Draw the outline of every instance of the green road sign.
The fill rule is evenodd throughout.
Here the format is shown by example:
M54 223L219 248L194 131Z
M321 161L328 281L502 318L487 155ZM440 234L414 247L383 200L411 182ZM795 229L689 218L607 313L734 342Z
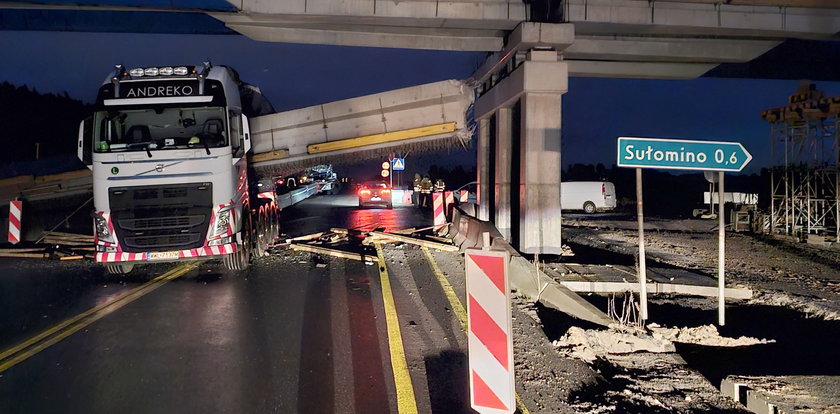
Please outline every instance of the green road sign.
M740 171L749 163L752 158L751 154L738 142L726 142L627 137L618 137L617 166L624 167L719 171L732 172Z

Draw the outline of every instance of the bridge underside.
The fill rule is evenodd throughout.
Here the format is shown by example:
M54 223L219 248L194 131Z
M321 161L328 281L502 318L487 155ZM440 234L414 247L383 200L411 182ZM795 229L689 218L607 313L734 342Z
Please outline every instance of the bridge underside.
M576 41L564 53L571 76L684 79L707 75L720 76L834 80L840 64L836 35L840 30L840 2L833 0L659 0L567 0L550 3L555 9L546 9L548 2L512 0L458 0L443 2L432 0L371 0L349 1L323 0L289 0L270 2L258 0L24 0L0 2L0 30L25 30L213 34L241 34L260 41L399 48L498 52L504 49L506 36L523 21L573 23ZM822 65L779 65L786 55L802 56L806 49L808 56L821 56ZM782 43L779 53L758 57Z

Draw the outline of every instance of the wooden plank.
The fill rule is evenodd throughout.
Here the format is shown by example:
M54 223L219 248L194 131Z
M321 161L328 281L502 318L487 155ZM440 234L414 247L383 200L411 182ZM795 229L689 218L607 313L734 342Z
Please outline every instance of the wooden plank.
M461 250L458 246L431 241L397 234L375 231L370 233L371 238L376 239L383 239L395 241L422 246L434 249L451 252L458 252Z
M317 144L311 144L306 147L309 154L316 154L346 149L356 148L404 140L447 133L452 132L456 130L456 122L444 123L397 131L381 133Z
M12 248L6 248L0 249L0 253L23 253L40 252L44 252L44 247L39 247L41 248L18 248L20 249Z
M282 149L263 153L255 154L250 157L250 162L258 162L283 159L289 157L289 149Z
M46 253L14 253L0 252L0 257L9 258L46 258L50 255Z
M378 258L375 256L366 255L362 253L351 252L306 244L290 244L289 247L298 251L304 251L312 253L329 255L335 257L361 261L367 261L378 262Z
M75 256L70 256L60 257L59 260L61 261L76 260L80 260L84 258L84 256L82 255L73 255Z

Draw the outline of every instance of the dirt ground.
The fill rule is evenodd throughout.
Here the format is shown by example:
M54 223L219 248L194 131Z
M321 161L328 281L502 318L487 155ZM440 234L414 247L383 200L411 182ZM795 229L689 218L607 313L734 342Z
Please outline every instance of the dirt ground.
M750 287L755 291L754 303L783 306L829 320L840 320L840 249L819 247L764 236L727 232L725 244L727 285ZM654 222L646 225L645 239L648 261L664 263L716 276L718 251L717 234L710 221L698 220L675 220L668 223ZM638 237L635 222L619 221L577 221L564 228L564 238L571 242L632 255L637 253Z

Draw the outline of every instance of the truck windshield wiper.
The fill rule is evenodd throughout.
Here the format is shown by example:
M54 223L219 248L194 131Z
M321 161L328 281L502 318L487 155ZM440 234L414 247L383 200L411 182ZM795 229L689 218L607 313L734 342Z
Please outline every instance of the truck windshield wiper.
M150 150L150 147L151 143L146 143L145 145L145 149L149 158L152 158L152 154Z
M209 148L209 144L208 144L207 140L202 140L203 145L206 151L207 156L208 155L211 155L211 152Z

